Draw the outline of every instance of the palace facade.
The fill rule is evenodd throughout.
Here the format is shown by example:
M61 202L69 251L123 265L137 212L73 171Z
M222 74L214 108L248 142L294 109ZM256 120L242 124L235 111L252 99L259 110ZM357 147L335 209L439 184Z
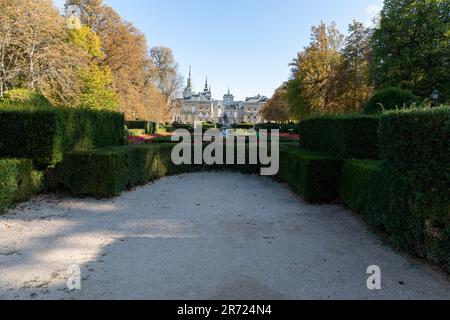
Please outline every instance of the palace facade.
M183 123L198 124L207 121L214 123L223 123L225 118L229 125L246 122L249 123L260 123L264 121L260 113L261 109L268 101L267 97L259 95L246 98L245 101L235 101L234 97L229 88L227 93L223 95L223 100L213 100L212 95L211 88L208 84L208 80L206 80L203 92L195 92L193 86L191 68L190 69L186 87L183 92L183 98L178 100L178 106L173 112L173 121Z

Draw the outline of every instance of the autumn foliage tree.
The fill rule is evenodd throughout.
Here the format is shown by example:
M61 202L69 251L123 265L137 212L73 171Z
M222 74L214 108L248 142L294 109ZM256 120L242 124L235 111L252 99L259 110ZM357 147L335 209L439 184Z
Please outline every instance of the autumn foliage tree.
M312 35L310 45L298 54L291 64L292 70L292 78L297 79L298 89L298 94L302 95L302 104L298 105L301 110L295 113L300 114L322 112L320 113L336 111L340 106L338 97L339 87L338 76L339 66L341 62L340 50L342 47L344 37L337 29L334 23L327 27L323 21L318 27L312 27ZM298 97L293 97L298 101Z
M74 100L79 91L75 84L78 82L77 70L82 61L83 50L77 48L73 48L67 40L67 31L63 18L50 0L23 0L19 1L9 0L0 0L0 95L4 95L9 89L18 88L25 88L45 94L52 102L64 104Z
M348 32L343 49L341 51L341 62L337 81L341 84L339 85L340 91L338 94L340 101L339 103L344 111L353 112L358 112L362 110L365 104L370 98L374 91L374 85L370 75L370 65L372 57L372 49L370 43L372 32L371 28L367 28L360 22L354 21L349 26Z
M135 27L132 23L124 21L112 8L106 5L100 0L89 1L85 0L66 0L66 6L77 5L81 10L81 22L97 33L101 41L105 64L110 68L113 77L112 85L119 98L119 110L125 113L127 119L143 119L163 121L168 119L170 115L166 110L171 107L168 103L168 91L171 98L175 92L167 89L170 82L164 82L164 86L161 86L162 81L167 73L167 69L161 70L155 63L154 55L150 53L145 35ZM174 78L179 77L175 62L170 50L169 62L168 66L175 69L170 75Z
M118 104L118 95L112 89L113 76L109 66L104 63L105 56L101 48L101 42L99 37L87 26L83 26L79 29L74 29L69 31L69 38L71 43L80 48L86 53L84 64L79 67L79 83L80 93L73 105L78 106L96 109L100 109L117 110Z
M440 93L440 102L450 101L450 2L446 0L385 0L377 28L366 28L362 23L354 21L349 27L348 35L341 44L342 36L333 24L327 28L324 23L317 27L313 27L311 44L299 53L291 64L292 74L286 86L286 94L291 113L300 118L316 113L361 112L375 90L392 87L409 90L424 101L430 98L431 93L437 89Z
M349 27L349 34L346 38L336 27L334 23L327 27L323 22L317 27L312 27L312 39L310 45L300 52L291 64L292 72L291 78L286 85L286 97L292 114L299 118L318 113L336 113L362 111L364 105L373 93L373 88L369 75L369 65L371 56L370 39L370 30L365 28L361 23L355 21Z
M150 55L155 70L156 78L156 83L160 91L163 95L165 99L164 117L170 116L171 112L175 107L176 100L180 94L183 84L183 78L179 75L177 62L175 60L171 49L166 47L159 46L151 48Z
M286 122L290 120L291 116L287 99L287 92L285 84L277 89L274 94L264 106L261 110L261 114L264 119L269 121L280 122Z
M75 21L68 11L64 17L54 5L52 0L0 0L0 98L12 89L23 88L45 95L53 104L71 107L85 107L99 109L120 110L130 119L142 119L162 121L169 120L171 103L175 98L182 80L178 73L177 65L169 48L155 50L163 53L161 63L157 66L154 51L150 52L145 35L132 24L123 20L115 11L100 0L66 0L66 8L76 5L80 10L81 15L76 29L69 27L69 22Z

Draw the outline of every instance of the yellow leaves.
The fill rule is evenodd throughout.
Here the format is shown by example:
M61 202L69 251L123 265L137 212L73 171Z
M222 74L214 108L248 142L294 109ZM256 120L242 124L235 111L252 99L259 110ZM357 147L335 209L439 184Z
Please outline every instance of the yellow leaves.
M71 29L69 32L69 37L71 42L85 51L92 56L98 58L103 59L105 56L101 49L101 42L100 37L87 26L83 26L78 29Z

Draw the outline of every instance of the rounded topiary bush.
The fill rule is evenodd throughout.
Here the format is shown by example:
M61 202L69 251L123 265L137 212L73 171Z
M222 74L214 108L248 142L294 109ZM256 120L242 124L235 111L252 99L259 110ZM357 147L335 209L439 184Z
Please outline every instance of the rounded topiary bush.
M390 87L379 91L375 93L365 106L364 112L370 114L380 113L385 110L391 110L409 108L415 103L418 103L418 98L411 93L410 91L394 87Z

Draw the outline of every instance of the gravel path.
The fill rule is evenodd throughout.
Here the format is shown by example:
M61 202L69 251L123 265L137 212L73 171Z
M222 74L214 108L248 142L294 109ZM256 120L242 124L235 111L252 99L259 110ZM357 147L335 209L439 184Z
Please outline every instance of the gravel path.
M52 196L39 197L0 217L0 299L299 299L450 299L450 284L445 274L418 260L399 254L386 246L368 230L358 217L338 206L331 205L317 206L306 204L283 184L279 184L267 178L229 173L198 173L166 178L113 199L104 201ZM367 277L366 271L369 265L379 265L382 271L382 291L369 291L366 285ZM67 268L72 264L80 265L82 290L69 292L66 286Z

